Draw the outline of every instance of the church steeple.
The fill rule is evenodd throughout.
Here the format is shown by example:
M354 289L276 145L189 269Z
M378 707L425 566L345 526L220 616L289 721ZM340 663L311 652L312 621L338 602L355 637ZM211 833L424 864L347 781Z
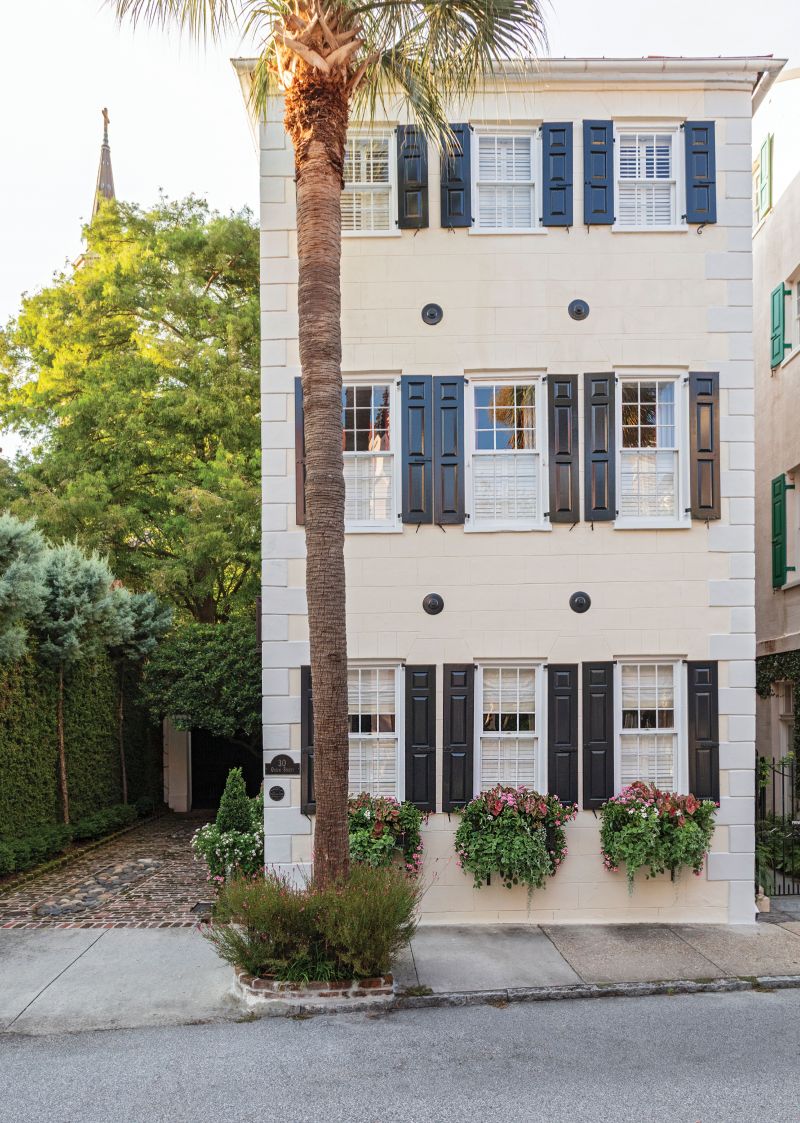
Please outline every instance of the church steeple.
M108 134L109 117L107 108L103 108L102 112L104 127L97 181L92 211L92 218L98 213L102 201L115 198L115 193L109 141Z

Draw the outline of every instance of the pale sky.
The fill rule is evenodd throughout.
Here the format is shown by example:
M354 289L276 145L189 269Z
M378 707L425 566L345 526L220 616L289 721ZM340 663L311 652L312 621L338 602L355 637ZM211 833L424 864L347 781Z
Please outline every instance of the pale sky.
M161 187L172 198L197 193L222 210L257 204L257 165L240 91L229 61L230 55L251 53L246 43L210 44L206 50L151 31L117 27L111 11L97 0L0 0L0 151L3 155L0 204L0 324L18 310L20 293L40 287L80 251L80 225L91 209L102 132L101 107L109 106L112 157L117 195L145 205L154 201ZM793 0L550 0L550 53L555 56L725 55L766 54L791 57L800 65L800 2Z

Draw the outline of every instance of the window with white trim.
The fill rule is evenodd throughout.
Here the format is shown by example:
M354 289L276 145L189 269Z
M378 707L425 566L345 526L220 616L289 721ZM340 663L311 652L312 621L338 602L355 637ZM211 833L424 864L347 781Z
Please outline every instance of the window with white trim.
M471 493L469 526L473 529L527 528L542 523L542 497L543 493L540 421L537 411L537 395L543 383L527 379L471 382L472 442L470 462Z
M393 131L387 131L348 134L344 162L344 188L341 198L342 232L347 233L394 233L395 199L394 149L395 141Z
M618 788L638 780L652 783L665 790L676 790L679 783L679 743L677 714L678 672L680 664L673 662L633 662L623 661L619 667L620 695L618 778Z
M498 784L535 788L541 781L540 739L537 725L538 697L540 690L541 667L529 666L481 665L478 670L477 712L479 720L477 778L479 790L484 791Z
M678 224L678 186L676 146L677 130L647 130L629 129L619 126L616 133L617 171L617 188L615 224L620 227L637 229L642 228L673 227Z
M620 420L618 518L625 520L653 520L676 521L683 516L680 502L681 418L675 414L681 399L680 385L675 378L659 379L645 376L620 378Z
M344 383L342 391L343 452L345 487L345 522L347 529L396 529L396 507L395 436L392 432L392 421L395 413L393 384L387 381L372 383Z
M399 724L398 715L403 711L399 694L401 677L396 666L348 667L349 759L349 792L352 797L366 791L375 796L390 796L400 799Z
M537 143L533 132L493 132L479 131L475 138L477 152L474 160L475 174L474 194L475 220L473 229L483 231L525 232L537 227L535 174Z
M780 738L780 757L784 758L794 751L794 730L795 726L794 705L794 683L790 680L784 680L776 684Z

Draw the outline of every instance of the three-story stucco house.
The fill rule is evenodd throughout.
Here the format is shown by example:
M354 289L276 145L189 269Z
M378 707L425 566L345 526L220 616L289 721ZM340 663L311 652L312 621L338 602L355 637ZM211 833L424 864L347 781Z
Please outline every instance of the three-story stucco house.
M450 110L454 140L444 158L398 113L349 134L344 187L342 436L345 466L351 789L406 798L431 814L424 830L427 921L754 920L754 512L751 203L751 114L782 65L769 58L552 60L510 71ZM260 124L263 378L263 657L266 861L291 874L309 868L313 829L313 721L304 576L303 426L297 334L294 164L277 100ZM569 856L547 888L532 894L494 884L476 890L454 860L455 811L479 791L500 782L554 792L582 808L568 830ZM638 879L634 893L602 864L596 811L608 797L636 778L720 800L717 831L702 877ZM253 63L235 62L246 95Z

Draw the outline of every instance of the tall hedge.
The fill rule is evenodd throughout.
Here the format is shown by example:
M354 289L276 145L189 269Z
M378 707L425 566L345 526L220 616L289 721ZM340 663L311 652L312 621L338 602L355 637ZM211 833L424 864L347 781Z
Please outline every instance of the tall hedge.
M61 820L57 782L56 681L54 673L37 665L31 656L14 663L0 666L0 836L12 837ZM77 819L121 801L119 749L116 736L116 671L104 655L79 666L67 679L65 694L66 747L72 818ZM146 795L158 802L161 798L161 745L158 731L153 729L138 701L138 683L129 672L125 706L129 802Z

